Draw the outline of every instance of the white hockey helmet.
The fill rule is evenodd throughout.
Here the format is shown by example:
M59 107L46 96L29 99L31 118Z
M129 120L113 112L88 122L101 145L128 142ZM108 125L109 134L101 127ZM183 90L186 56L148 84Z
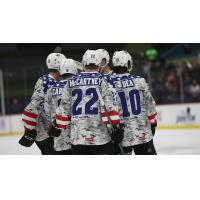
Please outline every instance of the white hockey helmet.
M107 66L110 60L110 56L108 52L104 49L99 49L97 50L96 50L99 55L102 61L102 59L105 59L106 60L106 64Z
M46 64L49 70L50 69L54 69L59 71L62 63L63 61L61 60L65 59L65 56L63 54L59 53L52 53L48 55L46 60Z
M101 60L101 59L98 53L94 50L88 50L84 53L82 61L83 66L89 65L94 64L92 65L100 66Z
M112 59L113 67L126 67L130 73L131 69L132 70L133 65L133 61L131 56L127 51L121 50L123 51L115 51Z
M78 73L78 72L75 61L72 59L64 59L62 64L60 68L60 75L66 74L70 74L77 75Z

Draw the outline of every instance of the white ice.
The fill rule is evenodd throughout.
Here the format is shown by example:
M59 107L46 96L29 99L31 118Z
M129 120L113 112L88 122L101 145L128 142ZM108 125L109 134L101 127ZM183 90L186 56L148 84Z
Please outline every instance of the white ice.
M22 136L1 136L0 139L0 154L7 155L36 155L40 154L40 150L38 148L35 143L30 147L25 147L21 146L18 142L21 137Z
M154 143L157 150L158 154L171 155L200 155L200 129L184 129L180 130L161 130L157 132L154 139Z
M157 131L154 139L154 143L157 150L158 154L171 155L175 154L176 155L191 155L200 154L200 129L196 129L190 130L182 129L184 130L161 130ZM30 155L34 154L36 155L41 153L35 144L29 148L27 148L23 147L18 144L18 141L21 136L1 136L0 139L0 154L9 155L23 155L27 154Z

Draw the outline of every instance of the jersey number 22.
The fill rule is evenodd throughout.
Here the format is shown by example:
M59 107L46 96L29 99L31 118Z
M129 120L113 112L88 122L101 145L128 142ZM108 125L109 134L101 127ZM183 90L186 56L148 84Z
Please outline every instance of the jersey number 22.
M95 88L90 88L86 90L85 93L86 96L91 96L92 94L92 98L85 104L85 114L98 114L98 108L96 107L92 107L98 100L98 95ZM78 107L78 106L82 100L83 96L83 91L80 89L74 89L72 92L72 96L76 96L77 97L72 107L72 114L74 115L78 115L82 114L82 107Z

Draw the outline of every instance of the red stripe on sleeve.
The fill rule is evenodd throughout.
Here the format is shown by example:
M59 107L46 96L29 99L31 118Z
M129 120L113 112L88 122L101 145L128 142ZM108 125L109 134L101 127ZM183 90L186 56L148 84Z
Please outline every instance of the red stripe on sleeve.
M66 121L71 121L71 117L63 117L59 115L57 115L55 116L57 120Z
M25 123L32 126L36 126L37 124L38 123L34 122L24 119L22 119Z
M115 124L120 124L120 119L118 120L112 120L112 124L117 125Z
M109 114L110 116L119 115L119 112L114 111L110 111Z
M151 120L155 118L157 114L157 111L155 114L151 115L148 116L148 119Z
M66 129L66 125L63 125L57 124L57 127L60 129Z
M22 114L27 116L31 118L37 118L39 116L33 113L28 112L24 110Z
M108 111L109 116L112 116L119 115L119 112L114 111L110 111L109 113ZM107 115L106 111L105 113L104 111L102 114L101 112L101 117L106 117Z
M101 117L107 117L107 113L106 112L102 112L104 113L101 113Z

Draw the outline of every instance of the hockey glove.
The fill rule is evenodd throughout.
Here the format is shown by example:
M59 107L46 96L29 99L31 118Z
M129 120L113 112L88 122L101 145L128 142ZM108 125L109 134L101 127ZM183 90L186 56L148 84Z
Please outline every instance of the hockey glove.
M51 137L59 137L61 133L61 130L57 128L56 119L55 121L54 119L53 124L51 124L48 131L48 135Z
M25 132L21 139L19 140L19 144L26 147L30 147L34 142L36 138L37 134L36 130L34 129L32 130L25 130Z
M124 124L121 124L117 125L113 125L113 130L111 136L112 140L117 144L118 144L123 140L124 134L124 129L125 125Z
M155 134L156 126L151 126L152 135L154 136Z
M152 135L154 136L155 135L155 131L157 126L157 120L155 118L152 124L151 122L151 127Z

